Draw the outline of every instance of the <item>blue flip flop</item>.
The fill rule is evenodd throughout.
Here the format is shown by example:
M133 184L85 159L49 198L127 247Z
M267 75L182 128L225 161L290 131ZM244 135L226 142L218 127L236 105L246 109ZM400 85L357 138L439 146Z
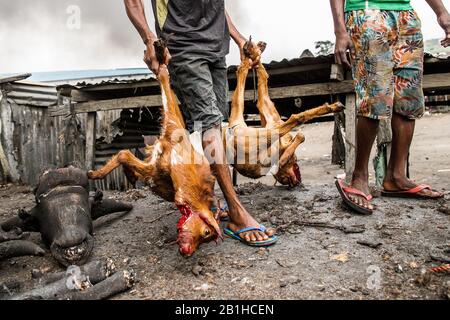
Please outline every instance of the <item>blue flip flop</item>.
M247 241L241 237L240 238L240 234L250 231L257 231L266 232L267 228L262 225L258 228L254 227L245 228L240 230L236 232L234 232L228 228L224 228L224 233L228 236L245 244L249 246L258 247L263 247L270 246L274 244L278 241L278 237L274 235L270 237L266 240L260 241Z

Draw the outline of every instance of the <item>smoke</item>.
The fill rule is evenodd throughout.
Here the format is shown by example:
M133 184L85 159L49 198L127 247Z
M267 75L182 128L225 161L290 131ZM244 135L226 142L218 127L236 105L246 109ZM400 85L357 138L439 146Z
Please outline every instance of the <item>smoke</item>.
M144 47L138 34L126 16L123 0L42 0L38 1L22 0L2 0L0 12L0 73L30 72L63 70L146 67L142 60ZM225 0L227 9L240 32L247 37L252 35L254 39L267 42L268 46L264 56L264 61L287 59L298 57L305 48L313 49L315 41L334 40L332 19L328 0L306 1L282 0ZM443 31L437 26L435 16L424 0L412 0L413 5L422 17L424 35L427 39L442 37ZM67 25L73 15L66 10L71 6L78 6L80 10L80 28L71 28ZM239 62L239 55L236 46L232 44L228 61L231 65ZM153 30L154 22L150 0L143 0L146 6L149 23ZM444 0L444 4L450 7L450 0Z
M3 1L0 13L0 38L4 39L0 47L0 73L84 69L114 68L121 67L145 67L142 58L144 48L138 34L126 16L123 0L98 0L94 1L86 0L44 0L31 2L27 0L16 0L14 1ZM80 28L74 28L70 24L73 20L74 11L66 11L74 6L79 8ZM148 14L149 24L153 27L152 13ZM150 1L146 1L146 5L150 8Z

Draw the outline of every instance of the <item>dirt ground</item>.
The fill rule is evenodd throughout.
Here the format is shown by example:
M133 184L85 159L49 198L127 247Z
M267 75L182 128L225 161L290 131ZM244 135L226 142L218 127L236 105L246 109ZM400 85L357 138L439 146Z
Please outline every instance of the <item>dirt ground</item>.
M243 202L259 220L267 226L278 228L279 242L273 247L262 249L248 247L228 238L222 243L204 245L193 257L186 259L179 255L174 241L176 237L176 225L179 215L172 204L164 202L145 190L122 193L107 193L108 196L129 200L137 195L139 199L132 201L136 209L124 216L105 217L95 223L96 244L92 259L111 257L120 268L131 268L136 271L138 281L134 289L114 299L443 299L450 293L450 274L424 276L423 271L450 259L450 216L446 206L450 204L450 193L446 192L446 198L438 202L429 201L374 199L377 209L373 216L365 217L350 213L342 204L334 185L334 176L344 171L330 163L332 123L320 123L303 126L307 140L298 150L301 161L304 186L295 190L273 186L273 177L250 182L240 177L238 190ZM411 158L413 176L417 181L430 183L438 189L450 188L450 114L427 116L418 123ZM60 268L48 253L45 257L31 257L15 258L0 262L0 289L4 283L11 289L24 290L32 284L31 269L47 267L56 272ZM8 185L0 188L0 219L3 220L15 214L18 208L30 208L34 202L30 187ZM32 235L31 239L41 243L38 235Z

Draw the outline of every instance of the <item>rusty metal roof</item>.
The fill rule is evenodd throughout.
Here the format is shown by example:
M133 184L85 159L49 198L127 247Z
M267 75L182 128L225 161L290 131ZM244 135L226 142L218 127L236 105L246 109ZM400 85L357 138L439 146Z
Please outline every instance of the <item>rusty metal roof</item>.
M45 107L53 106L57 104L57 95L56 86L42 83L38 83L26 81L20 81L2 85L1 89L4 96L8 101L20 105L24 105L36 107Z

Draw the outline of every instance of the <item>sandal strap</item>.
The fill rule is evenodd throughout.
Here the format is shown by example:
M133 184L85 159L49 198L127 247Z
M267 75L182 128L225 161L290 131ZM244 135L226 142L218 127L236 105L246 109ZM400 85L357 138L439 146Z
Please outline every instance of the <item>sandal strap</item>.
M264 225L260 225L260 227L250 227L242 229L234 233L235 235L239 235L243 233L251 231L255 231L266 232L267 229L266 228Z
M371 201L373 198L373 196L371 195L367 195L365 194L361 191L351 187L343 187L343 191L348 194L351 194L358 195L365 198L367 201Z
M426 184L421 184L411 189L406 191L408 193L414 193L412 194L418 193L424 190L429 189L431 191L433 190L431 186Z

